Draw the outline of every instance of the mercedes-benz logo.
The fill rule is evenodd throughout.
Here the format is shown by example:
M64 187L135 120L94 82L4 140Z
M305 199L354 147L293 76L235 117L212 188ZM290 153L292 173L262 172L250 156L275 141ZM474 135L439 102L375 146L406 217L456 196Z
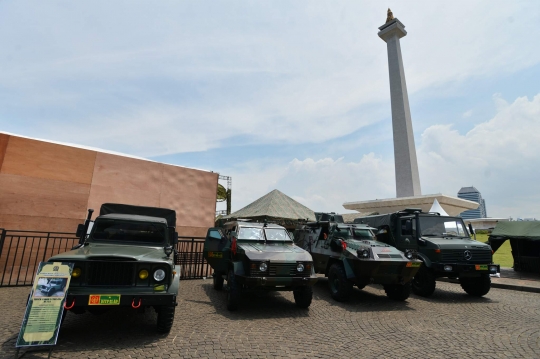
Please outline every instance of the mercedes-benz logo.
M469 261L470 260L472 259L472 254L469 250L465 250L463 255L464 255L465 260Z

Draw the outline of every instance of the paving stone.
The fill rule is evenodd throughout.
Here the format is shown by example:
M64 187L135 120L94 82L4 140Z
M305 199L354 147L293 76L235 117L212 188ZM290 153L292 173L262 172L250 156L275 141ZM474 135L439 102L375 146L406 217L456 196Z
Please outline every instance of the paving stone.
M315 285L313 302L308 311L295 306L292 293L249 294L244 297L239 310L233 313L226 311L226 292L214 290L208 280L183 281L173 327L168 336L155 333L156 313L151 309L139 315L128 308L121 308L98 316L87 313L80 315L69 313L62 327L57 345L53 352L52 358L339 358L399 358L420 356L434 358L540 358L540 294L493 288L483 299L467 296L458 284L438 282L437 289L431 298L412 296L405 302L396 302L387 298L381 287L369 286L362 291L355 289L350 301L342 304L331 299L325 279ZM15 351L14 345L24 313L29 287L16 288L0 288L0 307L5 309L0 317L0 358L13 358ZM48 350L27 352L23 358L47 358Z

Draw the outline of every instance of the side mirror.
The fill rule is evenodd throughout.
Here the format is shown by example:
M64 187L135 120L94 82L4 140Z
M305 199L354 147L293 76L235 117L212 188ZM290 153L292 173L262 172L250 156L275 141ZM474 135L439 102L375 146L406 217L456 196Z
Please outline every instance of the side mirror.
M169 237L172 245L176 245L178 242L178 233L176 232L174 227L168 227L169 233Z
M84 235L85 235L84 231L85 229L85 225L83 224L78 224L76 232L76 237L80 237L79 238Z

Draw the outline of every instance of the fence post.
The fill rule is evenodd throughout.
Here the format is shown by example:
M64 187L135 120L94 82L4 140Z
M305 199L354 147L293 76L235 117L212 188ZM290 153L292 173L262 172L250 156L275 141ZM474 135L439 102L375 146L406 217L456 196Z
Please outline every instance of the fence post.
M43 262L45 261L46 255L47 250L50 236L50 232L47 232L47 239L46 241L45 248L42 261Z
M0 228L1 233L0 238L0 257L1 257L3 249L3 246L5 241L6 233L8 231L4 230L6 229Z

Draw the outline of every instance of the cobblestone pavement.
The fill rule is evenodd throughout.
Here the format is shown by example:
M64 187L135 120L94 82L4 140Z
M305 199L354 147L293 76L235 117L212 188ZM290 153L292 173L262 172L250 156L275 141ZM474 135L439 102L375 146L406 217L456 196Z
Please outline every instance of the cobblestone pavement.
M309 310L301 310L294 305L292 293L274 293L246 296L239 312L230 313L225 309L226 293L214 291L210 280L183 281L173 329L169 335L155 334L155 315L152 309L143 314L121 309L97 316L90 314L76 315L69 313L62 327L58 343L52 354L52 358L257 358L372 358L453 358L540 358L540 294L493 288L485 298L474 298L465 294L457 284L439 282L435 293L429 300L412 295L407 302L395 302L386 298L382 289L370 286L361 291L355 289L352 299L346 303L337 303L330 298L326 280L321 279L315 287L313 304ZM3 310L0 318L1 358L14 357L14 345L22 319L29 287L17 288L0 288L0 305ZM47 358L48 351L24 351L20 353L23 358Z

